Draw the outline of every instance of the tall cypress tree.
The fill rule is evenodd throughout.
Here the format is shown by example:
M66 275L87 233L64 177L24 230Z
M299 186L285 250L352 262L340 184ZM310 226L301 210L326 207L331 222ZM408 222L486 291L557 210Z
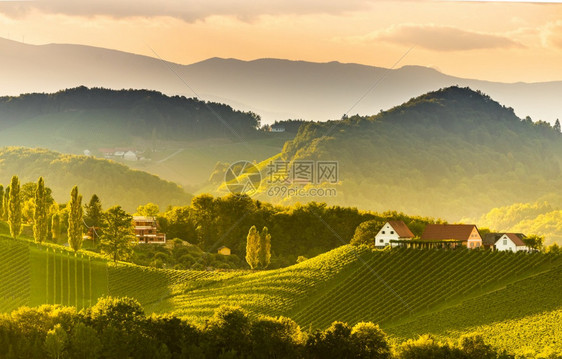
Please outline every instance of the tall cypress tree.
M557 132L561 132L562 130L561 126L560 121L559 119L556 119L556 121L553 127Z
M3 205L3 209L2 220L6 221L8 220L9 204L9 198L10 188L11 187L7 186L4 191L4 194L2 199Z
M271 236L268 231L268 227L264 227L260 235L259 256L258 254L260 267L264 269L268 267L270 263L271 255Z
M51 222L51 234L53 241L57 242L61 233L61 220L60 215L57 211L52 215Z
M40 177L38 181L35 193L35 204L33 216L34 222L33 230L35 242L41 243L47 239L48 225L47 211L46 196L45 187L43 177Z
M260 236L255 226L252 226L249 231L247 238L246 255L245 259L252 269L256 269L259 265L259 248Z
M102 222L102 207L101 202L99 198L96 194L93 194L88 204L84 206L85 210L85 214L84 219L87 225L93 228L92 234L94 242L96 242L98 233L100 227Z
M11 180L10 187L8 203L8 221L12 237L17 238L21 234L22 218L22 207L20 195L20 182L18 177L14 175Z
M3 185L0 185L0 220L3 219L4 209L3 202L4 194L4 189Z
M71 199L69 205L70 209L68 221L68 241L71 248L76 252L81 248L83 239L82 224L83 211L82 206L82 196L78 194L78 187L74 186L71 192Z

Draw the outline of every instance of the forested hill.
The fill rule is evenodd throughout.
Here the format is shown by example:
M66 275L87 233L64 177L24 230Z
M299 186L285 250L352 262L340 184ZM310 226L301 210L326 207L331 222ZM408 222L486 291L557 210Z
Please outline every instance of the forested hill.
M156 203L163 208L169 205L184 205L190 202L191 196L186 193L177 185L163 180L153 175L140 171L132 170L125 166L112 161L83 156L65 155L52 151L19 147L2 147L0 151L0 184L9 185L11 176L18 175L21 183L34 182L42 175L45 179L45 185L52 189L54 199L58 202L64 203L70 199L70 191L74 185L78 185L80 193L82 194L86 203L94 193L100 197L104 208L117 204L132 212L139 205L151 202Z
M548 123L517 118L512 109L502 106L484 94L466 88L450 87L415 98L402 105L370 117L355 116L340 121L324 123L312 123L301 127L294 141L287 143L282 154L283 160L326 160L339 162L339 184L337 196L326 200L339 204L347 204L375 210L396 210L457 220L463 217L478 216L497 206L547 199L554 204L562 203L560 193L562 186L562 137L559 128L553 128Z
M102 117L112 125L111 130L118 131L127 137L134 136L151 139L182 140L193 138L225 137L242 138L255 134L261 120L255 113L238 111L227 105L179 96L170 97L156 91L142 90L112 90L100 88L88 88L83 86L48 94L39 93L25 94L15 97L0 97L0 129L5 129L29 120L40 126L60 126L60 116L51 116L59 114L68 117L69 112L73 120L71 127L91 128L85 126L92 121L99 122L95 132L102 132L108 125L94 116Z

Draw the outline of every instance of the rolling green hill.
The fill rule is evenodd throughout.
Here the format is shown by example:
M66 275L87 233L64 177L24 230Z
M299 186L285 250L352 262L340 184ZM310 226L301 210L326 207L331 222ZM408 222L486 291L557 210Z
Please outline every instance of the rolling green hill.
M21 183L36 182L40 175L44 177L46 185L52 189L54 199L59 202L64 203L69 199L70 189L77 184L86 202L94 192L99 196L105 208L118 204L132 212L138 205L154 202L164 208L169 205L183 205L190 202L191 196L177 185L142 171L133 170L123 165L107 160L84 156L66 155L43 149L32 149L20 147L2 147L0 151L0 183L7 185L13 175L18 175Z
M337 196L303 198L296 196L289 198L272 195L269 190L274 186L263 181L260 199L277 202L313 200L380 211L389 209L412 213L420 213L453 221L468 217L477 218L495 207L540 200L549 200L554 205L562 204L559 190L562 185L562 134L547 123L518 118L511 108L506 108L485 95L467 88L449 87L415 98L402 105L369 117L354 116L343 120L303 125L294 140L287 143L276 159L291 166L299 161L338 161L339 183L322 185L337 189ZM319 187L313 183L308 188Z
M423 333L431 333L442 338L454 338L463 333L480 332L497 347L520 353L531 350L537 353L548 347L562 353L562 345L555 340L561 330L559 317L562 309L562 257L554 255L473 251L410 250L402 249L374 251L364 247L343 246L332 251L287 268L268 271L240 271L222 272L159 270L125 264L114 265L99 257L81 253L77 256L58 246L39 246L24 239L18 240L9 239L4 235L0 240L0 250L3 275L0 279L0 310L8 311L22 305L37 305L48 302L68 305L87 306L103 295L136 297L148 312L172 312L201 324L221 305L238 305L255 314L292 316L303 328L325 328L336 319L354 324L360 321L376 321L397 340L413 337ZM533 331L523 343L515 330L533 325Z

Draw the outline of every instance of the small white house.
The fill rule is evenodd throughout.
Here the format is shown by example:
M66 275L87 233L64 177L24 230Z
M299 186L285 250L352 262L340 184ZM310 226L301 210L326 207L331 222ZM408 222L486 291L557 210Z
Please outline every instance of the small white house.
M510 251L514 252L523 251L529 251L529 248L526 246L521 237L514 233L505 233L496 241L495 246L496 250L501 251Z
M123 155L124 160L131 161L137 161L138 159L136 153L130 150L126 152Z
M403 221L389 221L383 225L375 237L375 247L380 248L390 245L390 240L410 240L414 238L414 235Z

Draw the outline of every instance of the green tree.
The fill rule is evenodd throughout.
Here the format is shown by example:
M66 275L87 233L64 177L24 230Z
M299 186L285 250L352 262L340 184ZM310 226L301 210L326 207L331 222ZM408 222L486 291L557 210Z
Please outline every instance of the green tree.
M3 203L4 193L4 189L3 185L0 185L0 221L4 216L4 208Z
M464 335L460 337L459 342L459 347L463 354L466 359L494 359L498 356L496 352L491 345L485 343L481 335L479 334L474 334L470 335Z
M271 257L271 235L270 235L267 227L264 227L259 235L260 239L259 240L259 251L258 255L259 259L259 266L264 269L268 267L270 263Z
M447 344L443 344L434 340L430 335L420 335L417 340L411 339L403 343L398 347L397 354L397 359L409 359L432 358L447 358L451 357L451 349Z
M261 317L253 323L250 330L251 349L252 357L257 359L266 358L285 358L290 359L298 357L299 348L303 343L304 336L299 326L291 319L284 317L275 318L267 317Z
M250 319L245 311L239 307L227 306L221 306L215 312L213 316L209 321L207 325L207 332L212 348L209 357L216 357L227 348L235 350L239 357L244 357L249 348L249 336L251 325Z
M84 219L87 225L94 228L92 232L94 242L96 242L98 233L96 232L100 229L102 221L102 206L101 202L99 198L96 194L93 194L88 204L84 206L85 210L85 214Z
M57 210L52 216L51 219L51 234L52 238L55 242L59 239L61 232L61 222L60 215Z
M81 248L83 239L83 232L82 230L83 222L82 196L78 192L78 187L75 185L71 191L71 199L69 204L70 210L68 221L68 241L71 248L76 252Z
M8 208L8 221L12 237L16 238L20 235L21 231L22 221L22 205L20 195L20 184L18 176L13 176L11 180L9 195Z
M562 131L561 126L559 119L556 119L555 123L553 127L554 130L560 133Z
M127 259L132 253L135 239L132 221L132 216L124 211L120 206L116 205L107 210L103 215L103 225L104 229L100 239L100 246L102 253L111 258L116 262L118 260Z
M561 253L560 246L556 243L554 243L552 244L546 248L545 252L548 253L555 254L559 254Z
M139 216L155 217L160 213L159 206L153 203L147 203L146 205L142 205L137 207L136 214L141 215Z
M361 223L358 225L352 238L350 244L354 245L358 245L363 244L374 246L375 237L378 232L384 224L382 221L376 220L370 220Z
M317 331L311 336L309 338L306 344L307 351L310 355L311 358L319 359L326 358L354 358L354 350L351 338L351 327L345 323L336 321L328 328L322 332Z
M60 324L56 324L53 329L48 331L45 340L45 348L50 357L57 359L61 358L63 355L67 340L67 334Z
M544 237L542 236L535 235L531 235L524 238L523 237L523 241L527 247L533 250L540 251L543 249Z
M47 205L46 200L45 187L43 177L40 177L37 184L35 194L33 218L34 222L33 228L34 238L36 242L41 243L47 239L48 229Z
M369 322L360 322L354 326L351 332L351 338L356 354L355 358L367 359L374 358L378 358L382 359L391 358L391 349L386 334L381 330L379 326Z
M72 330L70 338L70 355L72 358L93 359L99 358L102 346L101 342L96 331L90 327L79 321Z
M260 236L256 228L256 226L252 226L249 231L247 236L246 253L246 260L249 265L251 269L257 269L260 263L259 259L260 241Z
M8 186L4 189L4 193L2 199L2 208L3 206L2 220L6 221L8 220L9 206L9 201L10 187Z

